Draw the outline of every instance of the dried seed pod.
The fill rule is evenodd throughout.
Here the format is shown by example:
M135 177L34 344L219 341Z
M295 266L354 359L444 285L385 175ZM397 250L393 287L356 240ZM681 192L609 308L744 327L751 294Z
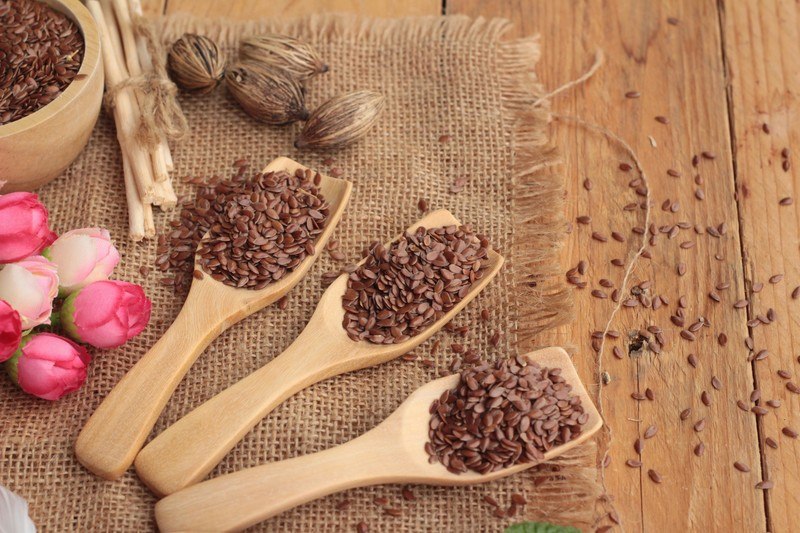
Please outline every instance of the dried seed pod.
M245 112L256 119L269 124L280 125L287 124L308 118L308 112L305 107L303 90L300 84L283 71L250 61L233 64L227 71L225 76L228 88L233 96Z
M298 148L324 149L345 146L363 137L375 123L384 106L385 98L377 92L363 90L341 95L333 98L323 104L312 113L294 144Z
M168 55L168 65L170 76L180 89L187 92L199 94L206 94L214 90L224 77L225 69L225 60L217 44L212 40L204 36L186 33L173 44Z
M330 69L320 58L315 49L306 43L290 36L269 33L248 38L243 41L240 48L240 56L244 59L256 61L287 71L294 77L300 80L307 79L317 74L326 72Z

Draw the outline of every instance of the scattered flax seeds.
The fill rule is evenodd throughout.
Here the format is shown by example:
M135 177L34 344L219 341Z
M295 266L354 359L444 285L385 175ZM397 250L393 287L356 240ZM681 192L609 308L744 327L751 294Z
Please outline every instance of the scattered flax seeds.
M387 247L380 243L373 243L370 247L365 262L349 275L347 289L341 301L345 312L343 327L352 340L366 340L379 344L390 344L402 342L418 334L444 315L466 296L474 283L482 278L486 268L489 243L487 237L475 235L468 226L449 226L441 228L419 228L412 234L407 233Z
M579 436L590 415L583 410L580 398L571 393L571 387L561 376L561 370L542 368L521 357L499 360L493 365L482 362L462 372L460 381L455 389L446 391L430 407L432 416L429 425L429 442L424 446L431 462L441 462L450 472L458 474L470 470L482 473L493 472L519 463L538 462L544 460L544 453Z
M329 214L329 206L317 187L320 176L310 171L257 173L249 177L245 175L246 166L241 165L234 176L228 180L214 180L199 190L194 201L183 201L179 219L171 223L171 231L160 238L156 266L163 273L171 268L176 271L172 283L176 289L189 279L197 249L198 263L202 270L216 280L235 287L259 290L290 272L315 251L314 243L323 230Z

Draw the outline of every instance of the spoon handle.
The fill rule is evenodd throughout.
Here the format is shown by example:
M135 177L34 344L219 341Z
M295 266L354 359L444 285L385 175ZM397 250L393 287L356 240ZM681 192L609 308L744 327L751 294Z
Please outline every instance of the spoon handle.
M253 427L283 401L297 392L338 372L334 363L340 353L347 349L325 341L326 336L313 326L314 320L286 350L267 364L196 408L168 428L149 443L136 458L135 465L138 476L158 495L169 494L202 480Z
M111 480L119 478L132 463L174 390L198 356L217 335L226 327L230 314L224 305L205 303L206 297L191 290L185 304L169 329L145 355L139 360L111 391L91 416L79 435L75 445L75 452L78 459L88 470L101 477Z
M385 423L358 438L336 447L320 452L243 470L206 481L182 490L159 501L155 509L159 531L234 531L243 529L306 502L349 488L402 481L402 457L397 457L397 448L391 444L393 438Z

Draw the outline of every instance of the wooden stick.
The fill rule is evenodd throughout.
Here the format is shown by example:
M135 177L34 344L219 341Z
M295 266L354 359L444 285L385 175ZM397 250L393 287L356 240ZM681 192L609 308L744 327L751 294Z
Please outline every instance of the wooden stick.
M134 36L132 19L130 15L134 8L133 4L129 6L127 0L112 0L115 14L119 23L127 65L131 76L139 76L146 71L152 71L152 61L143 39L138 39ZM164 152L169 150L166 141L161 137L152 157L155 181L163 181L169 179L171 156L168 160Z
M155 192L154 197L160 202L156 204L154 199L154 204L159 206L162 210L173 209L177 204L177 197L174 191L171 180L167 180L154 182L154 188Z
M153 216L153 207L149 202L144 205L144 233L145 237L149 238L153 238L156 234Z
M127 153L140 197L144 203L153 200L153 175L149 155L136 141L134 136L136 123L132 91L126 88L119 91L116 98L114 110L117 135L122 150ZM123 82L127 73L119 62L112 36L113 29L107 24L100 4L95 0L89 0L86 5L96 20L101 39L107 84L110 88Z
M123 151L123 170L129 221L129 235L132 240L136 241L140 241L145 237L144 214L144 207L139 197L129 159ZM151 217L152 219L152 209L150 209Z

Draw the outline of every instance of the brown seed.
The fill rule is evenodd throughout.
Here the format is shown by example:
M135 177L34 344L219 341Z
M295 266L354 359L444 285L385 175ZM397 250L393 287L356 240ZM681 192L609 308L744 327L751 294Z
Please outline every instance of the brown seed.
M662 482L662 478L660 474L655 470L653 469L649 469L648 472L648 476L654 483L659 484Z
M774 439L770 437L766 437L765 440L765 444L770 447L774 449L778 449L778 443Z
M768 490L774 488L774 482L770 480L764 480L757 483L756 482L755 488L761 490Z
M662 124L669 124L670 121L669 120L667 117L658 115L660 116L656 116L655 119L656 121Z
M590 223L591 221L591 217L587 215L582 215L577 217L576 218L576 222L580 224L586 225Z
M716 376L712 376L711 381L711 383L712 387L716 390L721 390L722 386L721 382Z
M695 432L700 432L704 430L706 423L704 418L699 420L694 424L693 428Z
M400 517L402 514L402 510L398 508L384 508L384 513L389 516L396 517Z
M418 201L417 205L418 209L422 212L426 212L428 209L428 204L426 199L421 197Z
M629 171L633 168L632 167L630 164L626 163L620 163L619 165L619 169L625 172Z
M357 533L369 533L369 527L366 522L361 522L357 523L356 529Z
M349 508L352 502L353 501L349 499L345 499L340 501L335 505L336 510L340 510L341 511L345 510Z
M631 459L627 459L625 463L628 467L635 468L639 468L642 466L642 462L638 460Z
M793 198L789 197L784 197L779 200L779 205L784 206L788 206L793 204Z
M695 368L697 367L697 359L695 355L694 354L690 354L687 356L687 360L690 365Z
M750 467L744 463L737 461L733 463L733 465L736 469L737 470L744 473L750 472Z
M678 19L674 17L668 17L667 20L668 24L675 26L679 25L680 23L679 19Z
M525 498L522 494L515 493L511 495L511 500L514 504L519 506L523 506L527 504L527 500Z
M593 186L593 184L591 180L587 178L583 181L583 186L585 190L590 191L592 190Z
M701 153L702 157L706 159L711 160L715 159L716 155L712 152L708 151L704 151L702 152Z
M704 443L700 442L694 448L693 453L698 457L700 457L704 455L705 447Z
M704 405L709 406L711 405L711 400L709 395L706 391L702 391L701 396L701 401Z
M655 399L655 395L651 388L646 388L645 393L646 398L651 401L654 401Z
M784 277L783 274L776 274L772 276L771 276L768 281L772 284L776 284L783 280Z
M793 429L789 427L783 427L782 429L782 433L786 436L793 439L797 439L798 437L798 432Z
M448 134L443 134L439 136L438 141L438 142L442 143L446 143L450 141L452 137Z
M718 336L718 343L719 345L724 347L727 343L728 342L728 338L726 334L721 332Z
M600 242L607 242L607 237L601 233L594 231L596 232L592 232L592 236L591 234L592 239L596 240Z
M495 498L489 495L484 495L483 500L490 505L494 507L499 507L499 503L498 502Z
M650 425L645 431L643 435L645 439L649 439L656 435L657 431L658 431L656 426L654 425Z
M634 451L639 455L641 455L643 450L644 445L642 440L641 438L637 438L634 442Z

